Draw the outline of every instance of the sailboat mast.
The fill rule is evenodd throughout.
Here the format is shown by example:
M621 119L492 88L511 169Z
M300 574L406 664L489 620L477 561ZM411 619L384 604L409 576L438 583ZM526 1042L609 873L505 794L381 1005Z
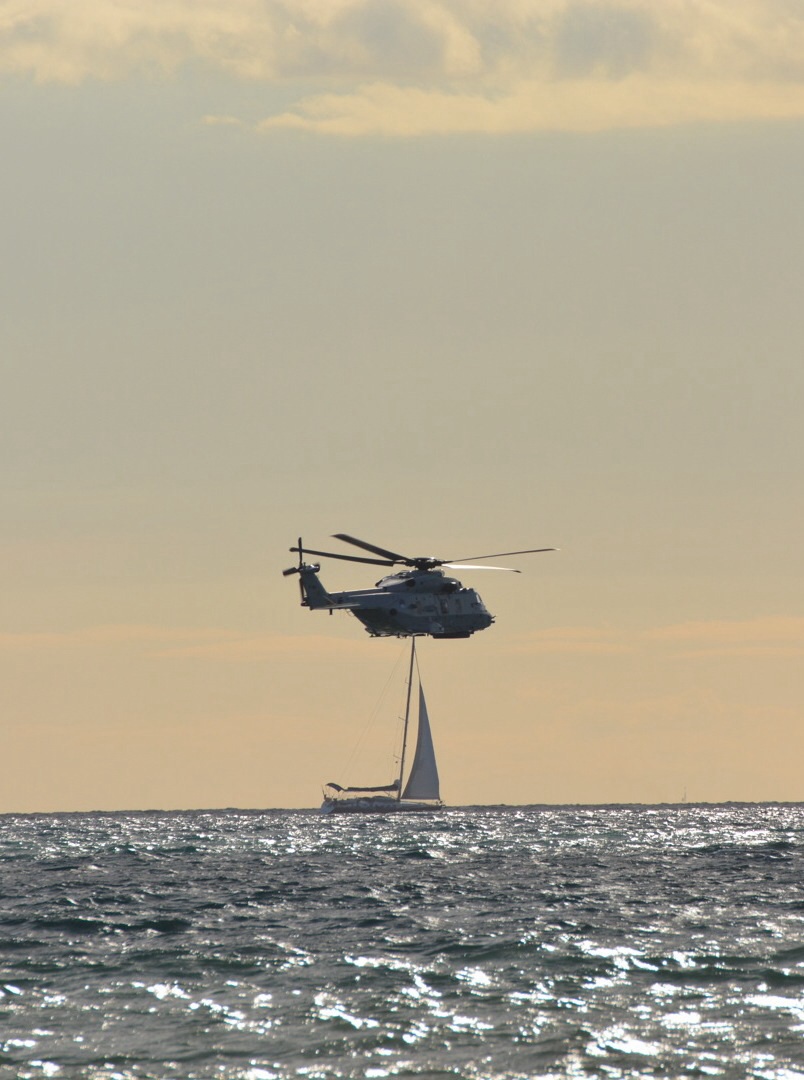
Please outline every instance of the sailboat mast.
M413 672L415 660L415 637L411 637L411 651L408 680L402 745L399 776L397 796L397 801L400 801L402 796L402 784L404 772L411 699Z

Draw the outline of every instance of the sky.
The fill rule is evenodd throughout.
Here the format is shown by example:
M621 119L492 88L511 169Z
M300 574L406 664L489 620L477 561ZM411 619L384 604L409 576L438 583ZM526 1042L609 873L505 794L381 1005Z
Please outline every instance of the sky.
M325 0L103 0L0 2L0 301L0 516L0 727L5 765L0 812L317 806L323 781L381 783L389 777L400 711L392 692L405 642L369 638L355 618L300 608L290 545L338 550L342 531L407 554L446 557L555 545L560 551L506 560L523 574L462 574L497 620L467 641L422 641L419 651L445 800L453 804L804 800L804 577L799 547L804 530L804 306L804 11L792 0ZM371 586L376 568L329 561L321 579L332 590Z

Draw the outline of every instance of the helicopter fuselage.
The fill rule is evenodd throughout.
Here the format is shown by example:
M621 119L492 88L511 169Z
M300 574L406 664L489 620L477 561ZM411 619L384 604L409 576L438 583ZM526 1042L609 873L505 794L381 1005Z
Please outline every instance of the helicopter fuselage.
M373 589L327 593L318 576L319 566L305 564L299 570L303 596L302 604L313 610L350 610L371 636L408 636L427 635L437 638L466 638L475 632L489 627L494 621L476 590L464 587L456 578L447 577L441 569L412 569L389 575L379 580Z

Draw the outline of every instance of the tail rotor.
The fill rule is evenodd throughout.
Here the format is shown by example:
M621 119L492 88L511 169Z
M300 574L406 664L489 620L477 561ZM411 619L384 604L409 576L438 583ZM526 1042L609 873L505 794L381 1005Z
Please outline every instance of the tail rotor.
M291 567L282 571L283 576L290 576L294 574L299 574L299 585L302 605L306 600L306 595L303 582L301 578L301 573L304 566L303 558L304 554L303 546L301 537L298 538L298 547L290 550L298 550L299 557L298 566Z

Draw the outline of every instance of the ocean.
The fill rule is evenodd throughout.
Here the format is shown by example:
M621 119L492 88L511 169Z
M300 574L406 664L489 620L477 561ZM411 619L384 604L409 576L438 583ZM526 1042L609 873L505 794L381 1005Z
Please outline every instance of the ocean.
M323 818L309 811L143 812L0 816L0 1078L261 1080L401 1077L511 1080L515 1078L754 1077L769 1080L804 1078L804 805L453 808L438 814Z

